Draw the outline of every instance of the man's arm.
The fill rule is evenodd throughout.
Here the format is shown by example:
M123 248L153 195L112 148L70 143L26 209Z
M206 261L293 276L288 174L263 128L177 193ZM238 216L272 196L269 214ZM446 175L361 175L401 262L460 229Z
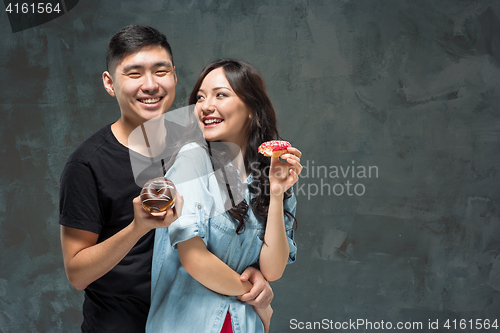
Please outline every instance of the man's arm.
M241 274L240 279L242 281L248 281L252 284L252 288L249 292L242 295L238 296L238 299L257 308L265 309L270 305L274 297L274 294L270 285L258 268L250 266Z
M178 218L176 209L169 208L163 216L154 216L143 209L139 196L133 200L134 208L134 220L126 227L111 237L102 242L97 244L98 234L91 232L63 226L61 226L61 242L65 269L68 280L76 289L81 290L85 289L88 285L104 275L117 265L121 261L137 242L139 239L152 229L168 227L174 221ZM179 213L182 209L182 196L179 196L176 206Z
M250 266L240 275L240 280L245 281L250 281L252 284L252 288L249 292L237 297L242 301L253 306L264 325L265 333L269 332L270 324L273 311L270 304L274 296L273 292L268 282L264 277L260 270L254 267Z

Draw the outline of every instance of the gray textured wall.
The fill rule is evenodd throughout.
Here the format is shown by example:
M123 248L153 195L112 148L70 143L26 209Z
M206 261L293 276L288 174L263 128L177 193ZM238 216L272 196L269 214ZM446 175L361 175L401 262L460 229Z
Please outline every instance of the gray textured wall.
M439 320L441 331L445 319L494 319L500 316L500 146L500 3L496 1L320 1L196 1L82 1L66 15L34 28L13 34L5 12L1 12L0 27L0 332L77 332L80 323L82 294L72 289L64 276L59 240L58 211L58 182L65 160L76 146L100 127L119 118L117 103L105 93L100 80L107 41L120 27L133 23L153 25L165 33L172 44L179 80L175 107L183 106L202 66L217 57L235 57L249 60L263 72L278 113L282 136L304 151L303 162L308 166L297 186L299 228L296 235L299 248L298 260L273 287L275 291L273 332L291 332L290 319L305 321L367 319L376 322L421 321L426 329L429 321ZM372 175L361 173L371 165ZM370 331L362 327L352 331Z

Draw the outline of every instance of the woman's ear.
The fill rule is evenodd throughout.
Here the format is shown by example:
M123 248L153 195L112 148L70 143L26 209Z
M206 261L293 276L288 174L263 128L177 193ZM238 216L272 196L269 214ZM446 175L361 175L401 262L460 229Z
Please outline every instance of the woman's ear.
M103 84L106 90L111 96L116 97L115 90L114 92L113 80L111 74L107 71L105 71L102 75Z

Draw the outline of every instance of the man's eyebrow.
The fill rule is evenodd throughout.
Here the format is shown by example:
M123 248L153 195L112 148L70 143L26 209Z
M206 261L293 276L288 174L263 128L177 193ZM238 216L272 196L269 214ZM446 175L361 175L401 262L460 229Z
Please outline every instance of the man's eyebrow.
M127 72L133 70L142 69L143 67L143 66L136 64L132 64L128 65L123 68L123 72Z
M144 67L143 65L135 64L132 64L125 66L123 69L124 72L129 72L127 71L134 70L143 69ZM161 61L154 64L153 67L167 67L171 68L173 67L171 62L163 61Z
M173 67L172 63L167 61L161 61L156 63L152 66L155 67Z

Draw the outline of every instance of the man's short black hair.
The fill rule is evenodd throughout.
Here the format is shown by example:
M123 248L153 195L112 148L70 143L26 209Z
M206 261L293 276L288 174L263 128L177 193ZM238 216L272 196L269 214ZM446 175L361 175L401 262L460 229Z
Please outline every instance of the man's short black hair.
M164 48L170 56L173 66L173 57L171 48L164 34L153 28L148 26L134 25L129 25L119 30L111 39L108 45L108 48L106 56L106 64L108 72L112 73L121 60L128 55L138 51L140 49L147 46L159 46Z

